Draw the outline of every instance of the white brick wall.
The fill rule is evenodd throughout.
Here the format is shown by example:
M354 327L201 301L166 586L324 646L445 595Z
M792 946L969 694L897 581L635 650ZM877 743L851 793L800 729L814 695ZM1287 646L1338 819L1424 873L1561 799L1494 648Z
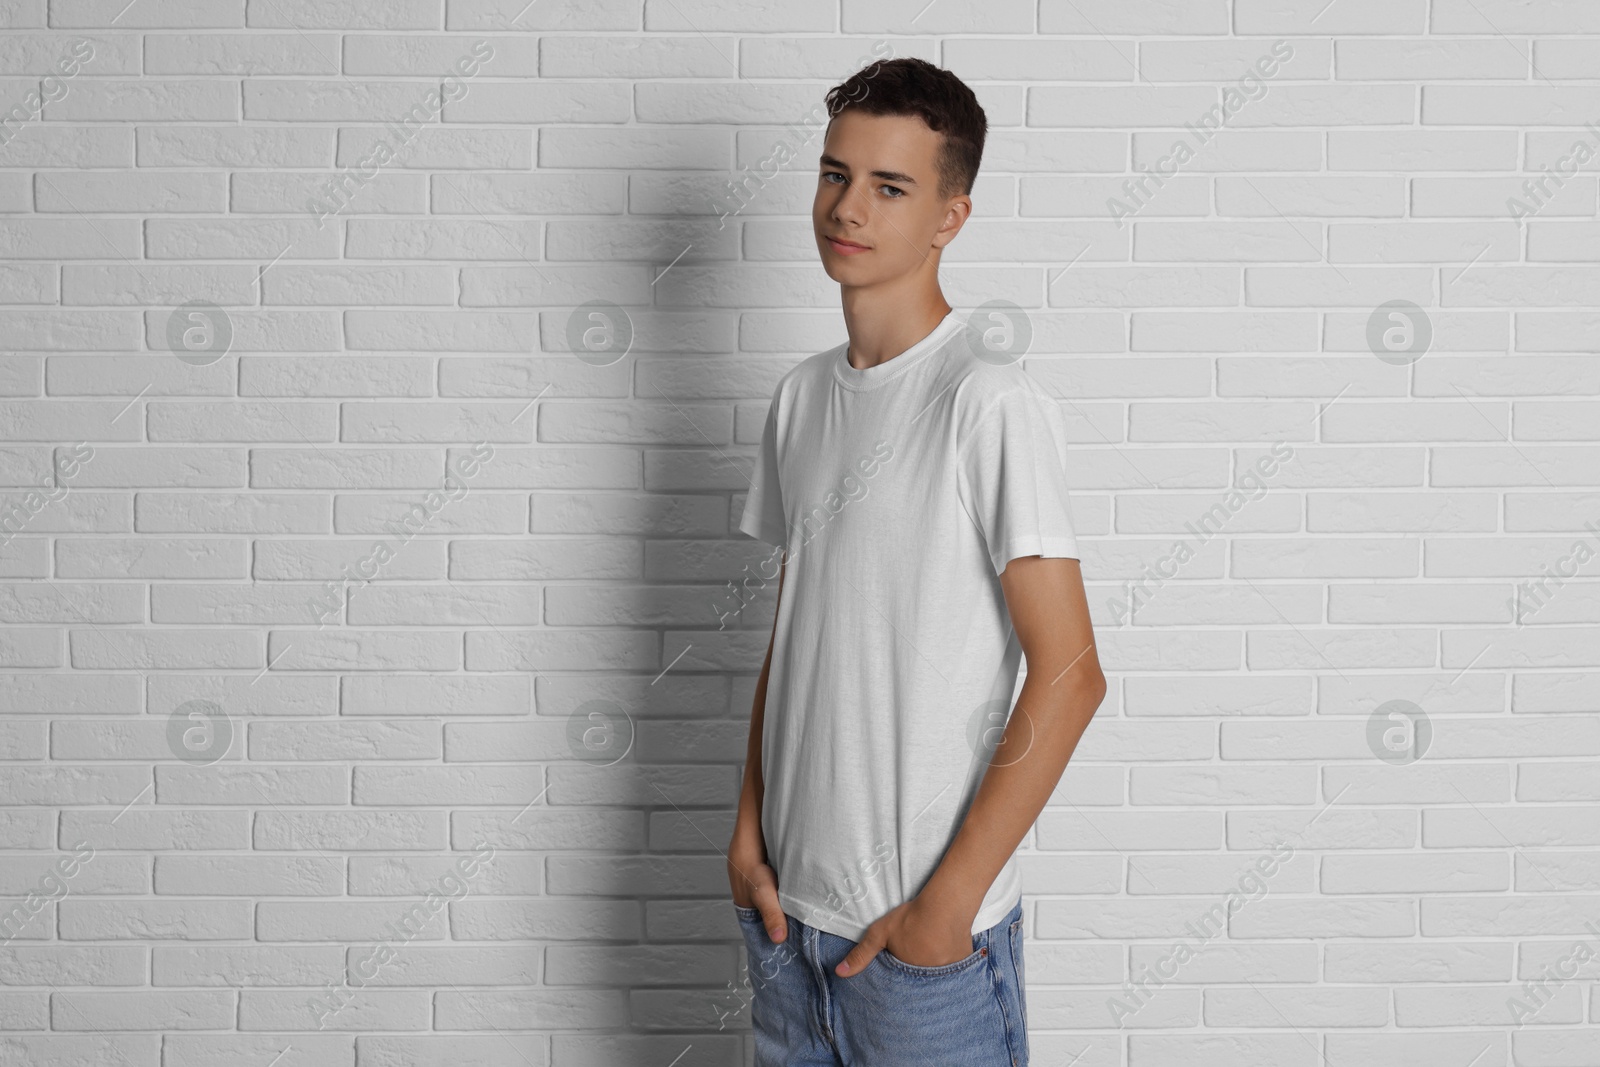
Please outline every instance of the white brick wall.
M1090 1067L1341 1064L1584 1067L1600 1061L1600 696L1600 187L1600 5L1569 0L939 0L935 3L473 0L0 0L0 286L0 896L0 1066L101 1067L744 1064L750 1053L741 953L722 862L772 596L719 628L727 583L765 551L732 529L772 383L801 357L843 339L836 289L817 266L808 218L821 94L878 49L942 62L973 83L992 122L975 217L945 256L944 292L960 310L1009 300L1034 332L1025 367L1061 400L1075 435L1076 514L1110 693L1024 852L1033 1060ZM1293 51L1157 191L1149 172L1274 47ZM627 307L634 343L624 359L577 358L567 343L572 309L593 300ZM386 166L368 162L417 106L421 120ZM1119 225L1107 205L1143 183L1153 194ZM1180 539L1197 548L1167 579L1149 577ZM427 104L475 46L493 56ZM1183 939L1209 946L1161 984ZM1419 352L1371 340L1408 323ZM763 163L786 144L797 159L775 176ZM610 735L596 707L626 712Z

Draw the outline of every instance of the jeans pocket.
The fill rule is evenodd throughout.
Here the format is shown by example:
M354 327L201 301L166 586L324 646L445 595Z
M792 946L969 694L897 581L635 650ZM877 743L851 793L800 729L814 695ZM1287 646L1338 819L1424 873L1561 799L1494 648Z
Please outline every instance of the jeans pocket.
M748 922L760 922L760 910L754 907L746 907L735 904L733 906L737 916L741 921Z
M890 969L911 977L930 979L953 976L973 969L987 957L987 949L978 947L974 938L974 949L970 955L960 960L945 965L927 966L911 964L896 957L886 947L880 949L877 956Z

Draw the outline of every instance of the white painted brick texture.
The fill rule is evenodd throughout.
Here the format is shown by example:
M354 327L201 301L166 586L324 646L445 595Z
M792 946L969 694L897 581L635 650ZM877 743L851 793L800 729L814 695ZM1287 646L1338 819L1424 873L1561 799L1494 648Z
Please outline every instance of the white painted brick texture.
M1070 480L1108 695L1022 853L1033 1062L1088 1067L1600 1066L1600 6L1571 0L1026 0L745 4L722 0L0 0L0 1067L425 1067L740 1067L750 1061L749 993L720 850L731 833L752 696L774 610L770 588L728 617L729 585L767 552L734 529L769 395L785 369L844 338L837 288L817 265L809 219L822 95L879 49L933 60L970 81L992 122L972 220L944 257L941 283L961 313L998 300L1032 332L1024 366L1060 403L1073 435ZM590 302L626 313L627 355L573 351Z

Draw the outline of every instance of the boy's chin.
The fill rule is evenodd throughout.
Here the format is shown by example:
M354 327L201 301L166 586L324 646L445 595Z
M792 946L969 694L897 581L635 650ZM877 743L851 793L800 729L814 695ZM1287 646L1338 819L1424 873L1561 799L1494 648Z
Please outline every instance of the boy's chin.
M856 265L851 263L841 263L838 257L825 254L822 258L822 266L829 277L842 285L863 286L871 284L878 279L868 277L865 272L855 269Z

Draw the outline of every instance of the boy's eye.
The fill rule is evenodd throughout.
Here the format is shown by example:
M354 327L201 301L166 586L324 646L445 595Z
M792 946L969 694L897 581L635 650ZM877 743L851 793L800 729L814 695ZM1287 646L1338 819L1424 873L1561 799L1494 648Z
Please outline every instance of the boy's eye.
M886 193L894 195L888 197L894 199L902 198L906 195L904 190L890 185L883 185L879 188ZM841 172L830 171L821 173L821 180L831 183L831 179L838 178L841 182L847 180Z

